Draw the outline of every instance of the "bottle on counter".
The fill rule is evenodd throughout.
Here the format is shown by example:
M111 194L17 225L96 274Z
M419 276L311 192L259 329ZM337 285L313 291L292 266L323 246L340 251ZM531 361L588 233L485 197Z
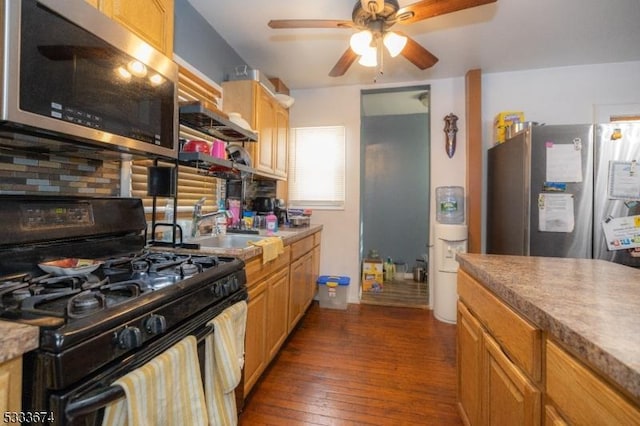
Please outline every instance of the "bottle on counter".
M164 212L164 222L169 224L173 224L174 220L174 202L173 198L167 198L167 200ZM164 227L165 231L163 233L163 240L168 241L172 240L173 233L173 229L168 227Z
M278 231L278 219L276 215L275 216L273 212L269 212L269 213L266 217L266 225L267 233L274 233Z
M384 264L384 281L392 281L394 277L395 273L395 266L391 258L387 256L387 259Z

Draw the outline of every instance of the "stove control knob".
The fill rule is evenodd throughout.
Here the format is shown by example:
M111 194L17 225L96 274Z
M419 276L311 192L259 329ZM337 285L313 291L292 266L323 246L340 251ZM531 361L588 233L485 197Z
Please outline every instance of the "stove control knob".
M157 335L165 332L167 328L166 320L164 316L156 314L151 314L144 322L144 326L148 334Z
M223 296L223 284L217 282L212 285L211 290L213 295L218 298Z
M239 286L238 280L237 277L233 276L234 277L230 277L228 281L229 285L230 292L232 293L238 290Z
M142 334L139 328L135 327L130 327L128 326L123 329L117 334L117 340L118 346L122 349L128 350L136 348L142 345Z

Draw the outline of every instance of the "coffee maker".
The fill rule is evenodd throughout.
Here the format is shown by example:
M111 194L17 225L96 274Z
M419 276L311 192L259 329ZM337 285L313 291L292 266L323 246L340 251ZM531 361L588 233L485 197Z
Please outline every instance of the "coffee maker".
M274 208L274 213L278 219L278 222L280 226L288 224L288 215L287 211L286 202L282 199L275 199Z

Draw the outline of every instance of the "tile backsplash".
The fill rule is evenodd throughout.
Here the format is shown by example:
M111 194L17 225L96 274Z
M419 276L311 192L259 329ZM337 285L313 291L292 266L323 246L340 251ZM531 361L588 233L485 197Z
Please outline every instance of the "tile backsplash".
M32 194L99 196L118 196L120 192L120 161L65 157L49 153L24 153L17 151L0 149L0 194Z

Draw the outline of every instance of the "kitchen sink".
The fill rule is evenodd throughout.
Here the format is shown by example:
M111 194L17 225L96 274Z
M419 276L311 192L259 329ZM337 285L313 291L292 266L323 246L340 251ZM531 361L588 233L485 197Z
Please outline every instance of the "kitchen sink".
M199 237L191 240L188 242L198 243L202 247L229 248L244 248L248 246L249 242L261 240L267 238L266 236L261 236L253 234L227 234L223 235L219 235Z

